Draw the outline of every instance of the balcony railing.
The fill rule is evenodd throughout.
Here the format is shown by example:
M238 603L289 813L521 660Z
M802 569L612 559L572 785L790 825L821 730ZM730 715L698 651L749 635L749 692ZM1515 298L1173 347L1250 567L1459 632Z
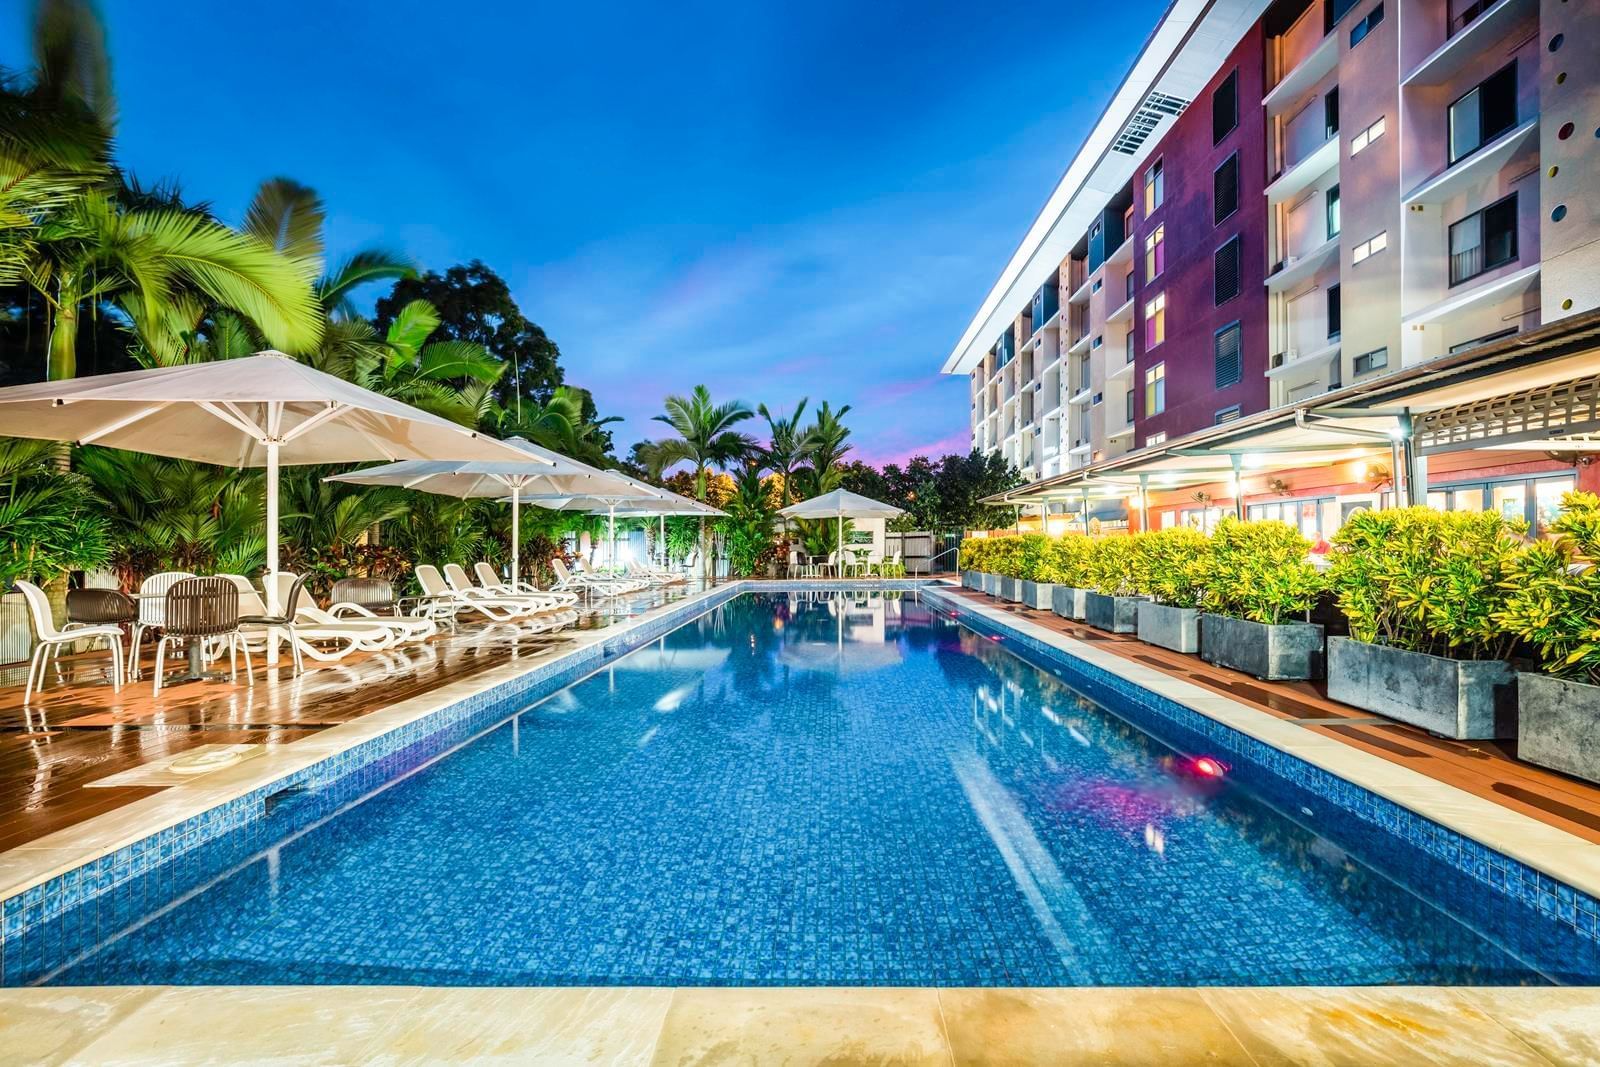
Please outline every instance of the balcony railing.
M1481 15L1496 4L1500 0L1475 0L1458 11L1449 19L1447 30L1447 37L1452 37L1473 22Z

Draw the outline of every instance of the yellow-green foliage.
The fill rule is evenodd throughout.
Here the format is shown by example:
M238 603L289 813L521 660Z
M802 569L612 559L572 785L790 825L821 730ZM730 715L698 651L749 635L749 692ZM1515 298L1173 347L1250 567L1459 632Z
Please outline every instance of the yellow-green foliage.
M1556 540L1531 544L1513 557L1504 581L1508 594L1495 622L1535 646L1548 673L1600 685L1600 497L1588 492L1573 492L1563 496L1563 512L1551 525Z
M1210 539L1202 532L1193 528L1180 526L1141 534L1135 538L1137 550L1134 562L1138 591L1168 605L1181 608L1200 607L1204 599L1209 561Z
M1089 557L1097 540L1083 534L1071 533L1051 539L1038 567L1036 581L1082 588L1089 587L1089 579L1086 568Z
M1508 575L1520 548L1527 524L1492 513L1443 512L1422 507L1354 512L1335 536L1328 579L1357 639L1430 654L1468 659L1497 658L1507 655L1514 640L1496 618L1506 607Z
M1127 536L1109 536L1095 540L1088 555L1086 570L1091 589L1108 596L1134 596L1139 594L1137 567L1140 541L1146 534Z
M1018 539L1021 543L1018 566L1018 573L1013 577L1019 577L1026 581L1039 582L1046 580L1038 576L1050 549L1052 539L1045 534L1022 534Z
M1213 532L1206 570L1206 610L1265 624L1278 624L1309 611L1326 584L1324 578L1308 560L1310 544L1294 526L1275 520L1244 522L1225 517Z
M1024 554L1023 537L1008 535L999 537L971 538L963 541L958 556L958 565L961 570L998 574L1009 577L1020 577Z

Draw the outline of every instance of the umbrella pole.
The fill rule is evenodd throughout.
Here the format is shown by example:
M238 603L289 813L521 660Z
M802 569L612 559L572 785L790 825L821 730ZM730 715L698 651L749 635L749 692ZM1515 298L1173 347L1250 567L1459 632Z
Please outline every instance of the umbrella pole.
M838 521L837 550L836 559L837 563L836 576L842 578L844 575L844 546L842 528L843 518L842 509L838 514Z
M608 504L608 528L609 550L609 566L612 573L616 574L616 564L615 515L615 503Z
M665 514L663 513L659 518L659 543L658 548L661 564L665 569L668 563L666 550L665 529Z
M281 610L278 600L279 543L278 539L279 507L279 444L273 436L265 444L266 456L265 480L266 504L266 577L265 587L269 611L275 614ZM277 630L269 627L266 642L266 658L268 666L275 666L278 661ZM276 432L274 427L268 434Z
M517 589L520 578L519 558L520 534L520 480L512 482L511 515L511 575L510 580L513 591Z

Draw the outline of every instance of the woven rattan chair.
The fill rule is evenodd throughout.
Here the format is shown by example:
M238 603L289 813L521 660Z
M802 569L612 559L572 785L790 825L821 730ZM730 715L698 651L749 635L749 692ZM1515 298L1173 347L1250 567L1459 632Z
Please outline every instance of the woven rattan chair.
M221 577L185 578L171 586L164 598L162 635L157 643L154 676L154 693L158 694L162 686L165 650L169 642L205 641L226 641L230 659L230 679L236 681L238 652L243 649L248 680L253 680L249 653L239 629L240 622L238 589L229 581Z

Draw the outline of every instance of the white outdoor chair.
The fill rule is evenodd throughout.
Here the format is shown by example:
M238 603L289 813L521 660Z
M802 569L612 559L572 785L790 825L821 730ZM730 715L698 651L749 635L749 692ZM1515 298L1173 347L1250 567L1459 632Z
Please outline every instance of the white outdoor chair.
M304 618L300 611L304 588L296 589L297 577L289 575L288 589L280 587L277 601L284 606L277 615L268 611L265 600L245 577L235 574L221 575L239 591L241 615L241 632L246 650L265 651L273 639L274 631L278 631L290 646L293 674L303 673L305 656L324 662L334 662L356 650L377 651L395 643L388 634L372 627L346 623L333 627L323 626Z
M619 593L629 593L641 591L648 587L648 583L635 578L624 577L612 574L603 574L595 570L586 558L580 556L577 560L577 566L582 575L593 582L611 584Z
M54 625L48 598L42 589L30 582L19 580L14 585L24 596L37 637L29 667L25 689L24 705L28 704L34 689L42 689L47 662L52 654L58 654L61 647L78 640L105 641L111 652L114 690L119 692L124 673L121 629L115 625L87 626L81 625L69 631L58 630Z
M140 677L140 649L145 630L162 628L165 618L165 594L176 582L196 576L189 572L174 571L159 573L148 577L141 582L138 592L139 617L133 629L129 659L129 678L136 680Z
M491 593L504 593L514 595L532 595L549 598L561 605L569 607L577 604L579 598L576 594L564 591L545 590L531 583L522 581L502 581L491 565L485 561L479 561L474 566L474 572L477 578L477 586Z
M403 641L424 639L437 631L437 624L431 620L398 616L383 616L355 609L347 617L319 607L298 574L280 571L277 575L276 598L278 603L287 605L293 596L296 584L303 586L300 595L294 599L294 619L296 631L304 637L309 634L322 633L333 635L348 633L357 636L356 648L367 652L387 649ZM311 641L335 639L310 636Z
M438 603L453 609L453 613L475 614L490 622L526 628L538 633L553 628L548 622L528 618L532 611L527 601L464 593L452 588L444 579L437 568L431 565L416 565L414 571L424 594Z
M560 600L544 593L518 593L490 591L475 584L461 565L452 563L444 566L443 575L451 590L464 596L491 600L526 607L525 615L549 619L552 613L567 607Z

